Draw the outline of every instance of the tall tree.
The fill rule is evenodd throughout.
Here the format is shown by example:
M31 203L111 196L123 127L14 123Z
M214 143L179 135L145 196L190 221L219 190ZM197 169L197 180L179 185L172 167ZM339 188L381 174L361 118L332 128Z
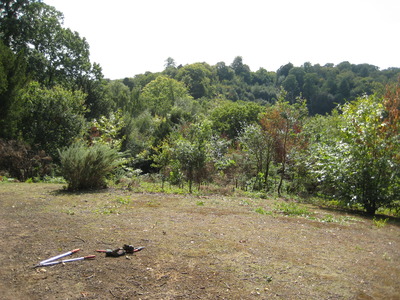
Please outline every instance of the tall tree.
M282 193L282 187L283 181L287 174L287 170L288 162L290 162L290 155L292 151L303 146L303 139L301 134L304 120L307 115L306 101L302 100L298 100L293 106L284 100L284 96L283 94L276 104L272 107L268 107L265 114L261 120L261 126L268 136L270 136L273 141L274 156L275 162L280 165L280 179L277 190L279 195Z
M64 89L58 86L51 89L42 88L37 82L32 82L22 96L23 109L20 128L22 136L29 143L40 150L44 150L55 158L57 155L57 151L63 147L68 146L72 143L73 139L80 135L85 123L84 114L85 109L84 104L85 95L81 91L72 92Z
M47 87L51 87L55 85L62 85L67 88L81 89L86 79L99 80L102 76L97 67L91 65L89 57L89 46L85 38L81 38L79 34L63 27L63 14L52 7L38 0L14 1L9 0L2 2L2 7L5 11L0 15L1 19L0 26L4 43L8 46L15 52L24 51L28 62L28 71L32 74L34 79Z
M17 122L21 108L21 104L18 100L17 96L20 89L24 87L27 81L25 60L21 54L15 54L0 41L0 137L11 138L15 138L17 134Z
M205 97L211 97L213 94L213 90L212 83L214 80L215 75L212 68L208 64L204 63L194 63L180 68L176 76L176 79L184 83L188 88L190 93L194 99Z
M191 98L189 94L187 89L183 83L171 78L164 76L159 76L154 80L147 84L143 89L141 96L141 100L145 103L147 107L153 114L157 114L162 116L166 116L170 111L174 104L176 100L181 99L187 99Z

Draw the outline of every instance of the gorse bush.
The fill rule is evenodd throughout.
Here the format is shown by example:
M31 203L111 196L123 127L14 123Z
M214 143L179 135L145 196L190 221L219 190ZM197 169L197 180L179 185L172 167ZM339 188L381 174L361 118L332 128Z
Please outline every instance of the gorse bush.
M89 147L85 144L81 143L77 143L60 152L61 164L61 170L64 177L68 183L68 190L94 189L106 187L105 177L110 174L120 166L121 166L124 161L122 154L104 144L99 144Z

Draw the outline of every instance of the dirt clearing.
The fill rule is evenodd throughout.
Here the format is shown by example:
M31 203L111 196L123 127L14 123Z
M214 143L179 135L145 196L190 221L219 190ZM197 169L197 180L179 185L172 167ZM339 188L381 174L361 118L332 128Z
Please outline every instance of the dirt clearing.
M123 190L103 190L98 192L64 193L61 185L49 184L0 183L0 299L400 299L400 229L397 222L390 221L382 229L374 226L371 218L325 210L310 206L306 207L313 217L289 216L273 211L277 204L277 200L214 196L207 197L155 194L137 194ZM66 258L71 258L96 254L96 259L36 268L31 268L40 261L79 247L79 252ZM125 244L145 247L143 251L116 258L106 257L94 250L121 247Z

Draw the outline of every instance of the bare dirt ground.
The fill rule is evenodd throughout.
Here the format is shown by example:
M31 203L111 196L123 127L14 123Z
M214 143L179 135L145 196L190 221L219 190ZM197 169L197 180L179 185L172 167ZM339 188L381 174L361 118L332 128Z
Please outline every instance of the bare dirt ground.
M374 226L371 218L325 210L316 207L308 206L314 218L286 216L280 213L262 214L255 212L256 207L270 212L277 200L270 200L215 196L204 197L156 194L137 194L124 190L109 189L97 192L69 193L62 192L62 185L48 184L0 183L0 299L378 299L400 299L400 224L392 220L381 229ZM96 254L96 259L36 268L31 268L40 260L80 247L79 252L67 258ZM94 251L98 249L122 247L123 243L146 247L141 252L112 259Z

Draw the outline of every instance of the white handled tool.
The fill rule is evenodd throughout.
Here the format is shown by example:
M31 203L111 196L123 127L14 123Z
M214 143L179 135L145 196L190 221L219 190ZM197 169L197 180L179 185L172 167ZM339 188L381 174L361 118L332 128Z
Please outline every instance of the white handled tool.
M70 262L82 260L89 259L94 259L95 257L95 255L91 255L89 256L81 257L64 260L56 261L51 261L44 263L40 264L40 266L46 266L55 265L57 264Z
M38 265L43 265L49 262L54 261L60 258L71 255L81 250L79 249L74 249L74 250L58 255L42 261L38 263L40 264Z

